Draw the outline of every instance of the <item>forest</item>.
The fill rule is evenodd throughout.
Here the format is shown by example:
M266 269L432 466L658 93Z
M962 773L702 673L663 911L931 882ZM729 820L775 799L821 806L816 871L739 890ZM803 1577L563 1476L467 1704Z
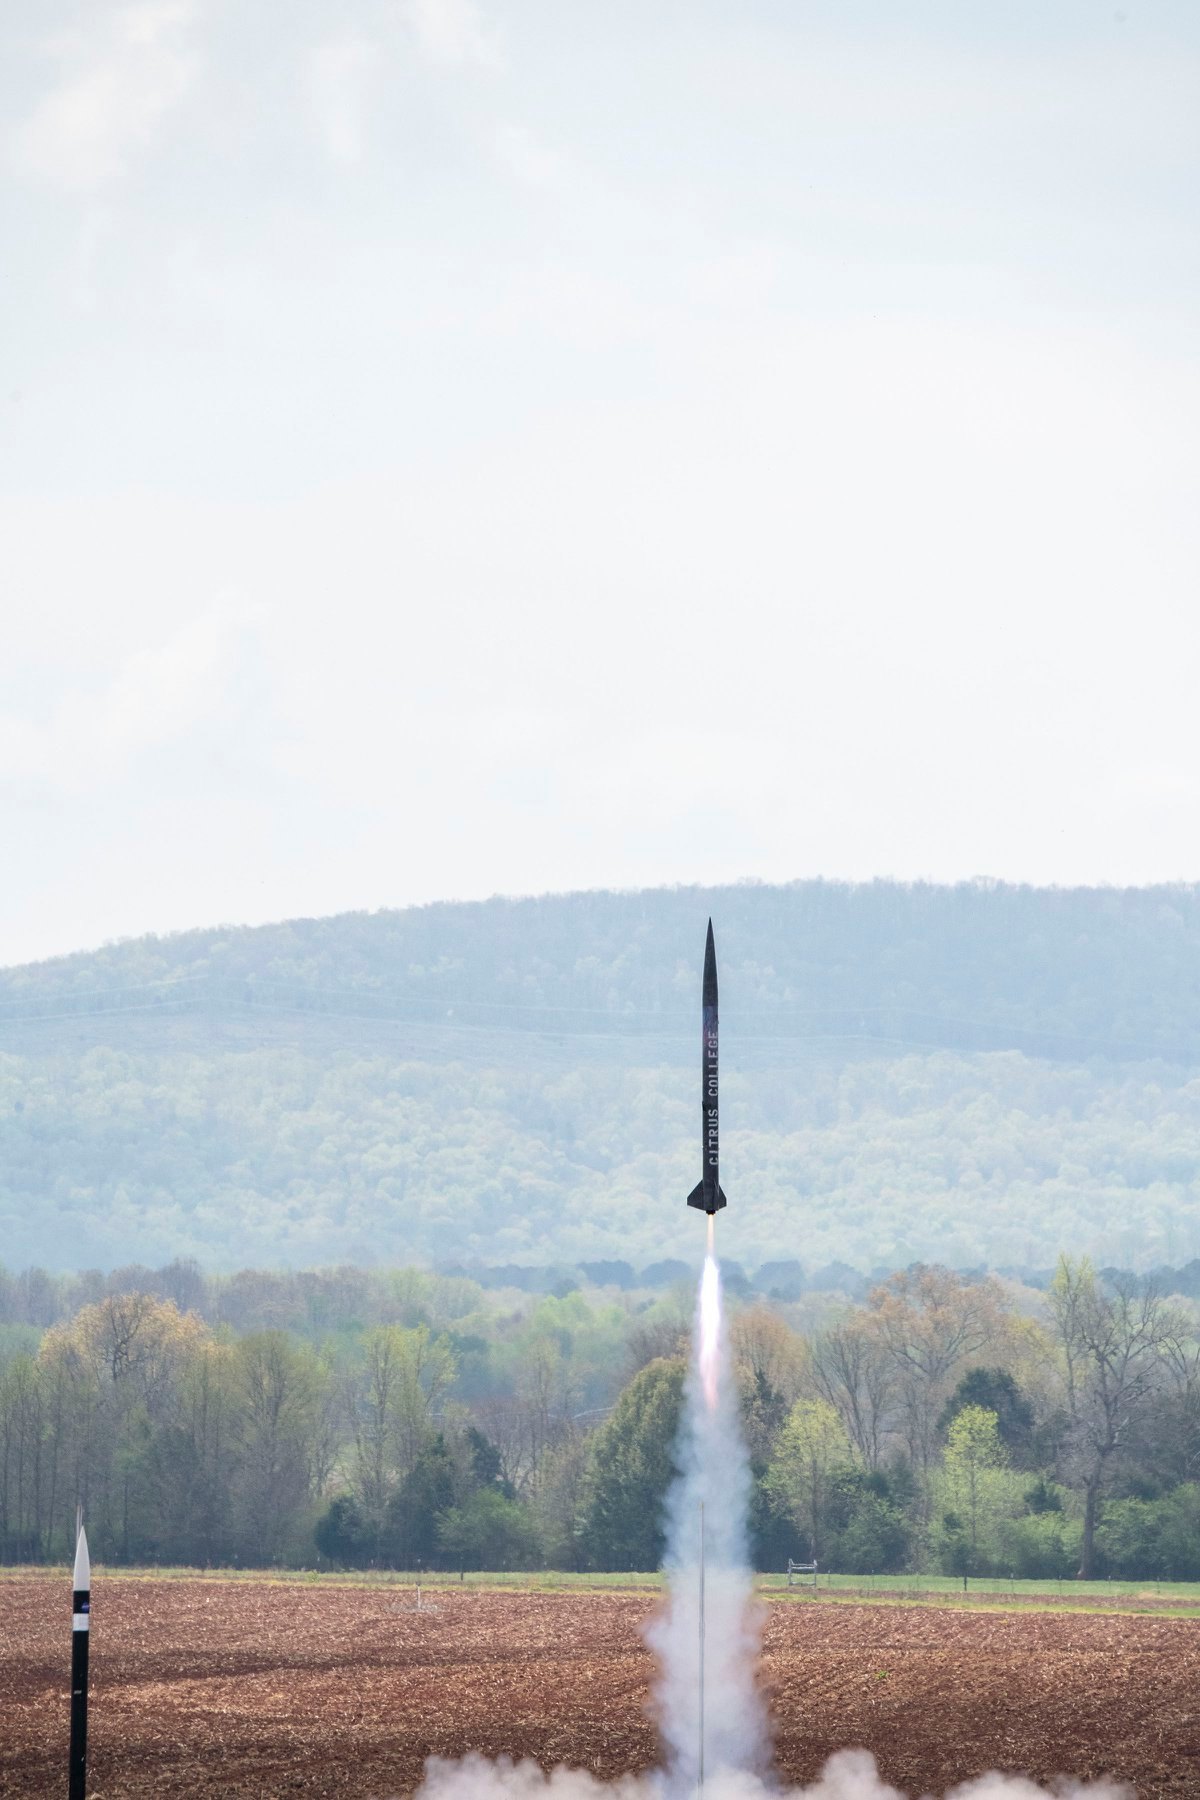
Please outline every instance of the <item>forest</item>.
M692 1297L690 1280L659 1291L612 1286L538 1295L410 1268L209 1275L179 1260L160 1269L66 1278L0 1272L0 1559L19 1563L67 1558L77 1498L84 1504L94 1554L109 1563L305 1567L653 1569L661 1556L661 1515L685 1373ZM1200 1308L1165 1284L1063 1256L1043 1289L920 1263L882 1278L856 1302L839 1295L785 1301L731 1291L731 1333L742 1421L753 1472L752 1555L760 1569L812 1558L831 1571L1200 1579Z
M737 1208L733 1254L747 1266L781 1260L879 1273L919 1259L1021 1272L1052 1267L1060 1251L1143 1270L1200 1254L1200 889L1038 890L982 882L949 887L809 882L439 906L147 938L0 973L0 1257L59 1270L191 1257L210 1268L340 1263L542 1267L624 1258L637 1267L679 1256L679 1203L695 1181L697 1008L704 922L713 913L721 972L724 1184Z

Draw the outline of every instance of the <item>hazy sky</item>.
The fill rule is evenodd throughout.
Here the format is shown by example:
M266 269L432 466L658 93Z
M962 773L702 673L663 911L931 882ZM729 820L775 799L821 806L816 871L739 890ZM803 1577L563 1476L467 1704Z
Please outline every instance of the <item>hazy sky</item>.
M1200 876L1199 379L1200 7L1187 3L908 0L160 0L125 6L9 0L2 10L0 350L0 963L139 932L504 891L817 874L1133 881Z

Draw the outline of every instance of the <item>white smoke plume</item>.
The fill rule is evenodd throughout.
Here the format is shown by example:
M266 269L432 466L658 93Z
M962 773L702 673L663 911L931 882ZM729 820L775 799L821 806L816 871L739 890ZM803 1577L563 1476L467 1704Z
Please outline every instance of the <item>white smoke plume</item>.
M687 1374L677 1458L679 1473L667 1500L667 1607L647 1633L661 1669L655 1691L656 1716L667 1752L665 1769L604 1783L585 1771L559 1767L546 1773L535 1762L431 1759L416 1800L701 1800L777 1800L909 1800L880 1777L873 1755L850 1748L831 1756L812 1785L788 1790L771 1779L769 1722L755 1679L762 1610L755 1604L746 1537L751 1475L740 1431L730 1351L724 1327L718 1264L710 1253L701 1280L692 1361ZM989 1773L954 1787L947 1800L1133 1800L1132 1790L1120 1783L1059 1780L1048 1789L1026 1778ZM702 1505L704 1566L703 1682L701 1678L701 1509ZM701 1786L701 1722L703 1716L703 1782Z
M746 1536L751 1476L741 1434L717 1262L709 1255L704 1266L695 1326L694 1354L687 1374L677 1460L680 1473L668 1496L666 1569L669 1605L647 1634L661 1666L656 1695L658 1722L668 1753L667 1780L672 1793L692 1794L704 1773L706 1789L721 1772L761 1773L768 1766L769 1742L766 1715L755 1681L760 1621L754 1602ZM704 1547L703 1771L701 1767L700 1569L702 1507Z

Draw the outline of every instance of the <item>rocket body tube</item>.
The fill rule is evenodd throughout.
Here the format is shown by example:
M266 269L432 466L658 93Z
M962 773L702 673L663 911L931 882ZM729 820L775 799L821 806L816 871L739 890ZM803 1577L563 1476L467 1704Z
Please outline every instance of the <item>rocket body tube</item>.
M711 1215L728 1204L719 1183L719 1032L717 971L712 923L710 918L707 931L702 988L701 1107L702 1176L700 1182L688 1197L687 1204Z

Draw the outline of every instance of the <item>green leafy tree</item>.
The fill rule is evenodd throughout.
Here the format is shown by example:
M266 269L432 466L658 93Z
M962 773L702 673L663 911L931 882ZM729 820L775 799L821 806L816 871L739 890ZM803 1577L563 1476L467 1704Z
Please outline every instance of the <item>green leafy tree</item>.
M912 1531L901 1493L895 1492L887 1471L848 1467L836 1472L831 1483L830 1520L834 1530L831 1555L833 1566L850 1573L874 1574L900 1571L908 1566L912 1552Z
M373 1541L353 1494L341 1494L334 1498L315 1526L314 1539L318 1552L333 1562L348 1567L361 1566L368 1560Z
M1081 1523L1058 1509L1031 1513L1008 1521L1001 1528L1000 1537L1002 1558L1007 1571L1022 1579L1039 1580L1064 1579L1074 1575L1079 1563Z
M996 1546L997 1528L1005 1510L1012 1502L1011 1485L1004 1480L1007 1458L1000 1438L996 1413L970 1404L956 1413L949 1427L942 1474L942 1493L946 1514L944 1525L949 1544L947 1557L953 1573L978 1574Z
M426 1445L402 1480L389 1503L382 1542L383 1560L400 1567L431 1566L437 1562L441 1547L438 1531L438 1519L454 1507L460 1491L460 1471L444 1435L438 1432Z
M1108 1500L1096 1532L1098 1559L1107 1573L1132 1579L1200 1580L1200 1485L1186 1483L1155 1499L1128 1498Z
M980 1408L995 1415L999 1438L1009 1461L1018 1468L1032 1467L1035 1454L1035 1418L1033 1406L1023 1394L1012 1374L1003 1368L972 1367L960 1380L939 1418L938 1429L945 1434L966 1407Z
M851 1463L851 1445L837 1409L821 1398L797 1401L779 1435L764 1483L775 1509L801 1533L813 1558L822 1561L826 1550L826 1527L834 1477Z
M193 1314L181 1314L176 1306L139 1292L117 1293L81 1308L74 1318L47 1331L38 1358L56 1425L56 1508L73 1515L75 1498L83 1502L96 1545L115 1560L128 1561L155 1551L158 1528L160 1441L178 1427L185 1372L211 1336L205 1324Z
M663 1511L667 1490L676 1471L673 1452L678 1432L685 1364L681 1358L663 1358L648 1363L623 1390L610 1417L594 1436L591 1463L591 1492L586 1539L588 1559L599 1568L651 1570L660 1566L664 1542Z
M437 1531L440 1548L461 1568L500 1570L533 1567L541 1559L541 1545L536 1523L527 1508L515 1499L507 1497L496 1486L479 1487L460 1505L446 1510L439 1516Z

